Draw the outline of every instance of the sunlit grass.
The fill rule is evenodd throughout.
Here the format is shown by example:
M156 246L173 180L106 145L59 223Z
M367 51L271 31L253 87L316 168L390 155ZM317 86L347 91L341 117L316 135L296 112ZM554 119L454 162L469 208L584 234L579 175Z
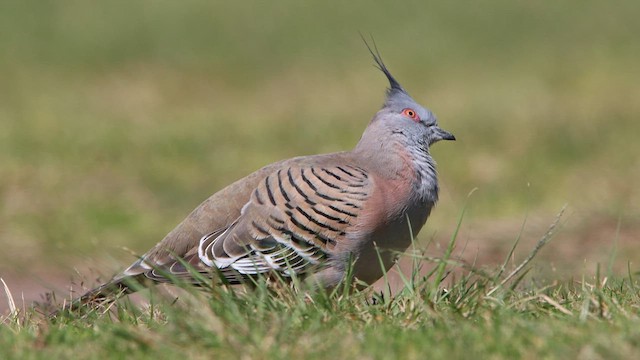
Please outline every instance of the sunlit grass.
M48 318L32 309L4 318L0 328L0 354L4 358L34 356L87 358L116 357L161 357L186 356L190 358L227 357L268 358L343 358L466 358L473 356L497 358L580 357L588 355L609 358L634 358L640 350L639 344L631 339L638 337L638 296L640 288L634 274L612 279L601 275L545 285L530 280L528 260L537 254L537 247L517 266L506 265L506 269L481 271L447 258L437 259L414 251L415 266L429 271L415 272L406 279L404 288L394 297L383 297L366 291L360 292L341 287L330 293L302 291L298 288L258 279L251 288L243 291L218 285L201 292L187 285L177 292L161 293L152 291L146 295L142 307L123 298L115 305L59 314L54 318ZM545 245L557 229L559 218L539 240L539 247ZM453 236L449 247L457 240Z

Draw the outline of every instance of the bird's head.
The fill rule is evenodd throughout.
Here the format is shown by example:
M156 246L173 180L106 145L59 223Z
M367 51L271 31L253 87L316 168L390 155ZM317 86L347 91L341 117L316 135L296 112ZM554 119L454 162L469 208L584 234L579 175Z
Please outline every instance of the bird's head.
M438 126L436 116L428 109L422 106L415 101L399 83L393 76L383 62L374 42L374 50L364 41L374 59L378 69L382 71L388 79L389 83L384 104L372 121L371 125L384 127L391 131L391 133L406 136L407 140L430 145L441 140L455 140L455 136L449 132L442 129Z

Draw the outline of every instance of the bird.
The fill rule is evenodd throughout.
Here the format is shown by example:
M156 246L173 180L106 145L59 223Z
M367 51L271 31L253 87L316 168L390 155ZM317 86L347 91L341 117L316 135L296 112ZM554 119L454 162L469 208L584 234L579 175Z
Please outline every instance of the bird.
M217 279L225 284L241 284L256 276L274 274L283 279L300 278L317 287L330 289L340 283L350 270L357 280L364 284L371 284L381 277L393 264L397 251L405 251L426 222L438 199L439 188L435 162L430 153L431 146L438 141L456 139L453 134L440 128L433 112L417 103L391 74L374 43L374 49L365 42L377 68L385 75L389 83L383 105L375 114L352 150L325 154L295 157L270 164L227 186L212 195L198 206L157 244L127 268L109 281L70 302L69 309L102 302L120 295L134 292L150 283L170 282L180 279L197 283L196 278Z

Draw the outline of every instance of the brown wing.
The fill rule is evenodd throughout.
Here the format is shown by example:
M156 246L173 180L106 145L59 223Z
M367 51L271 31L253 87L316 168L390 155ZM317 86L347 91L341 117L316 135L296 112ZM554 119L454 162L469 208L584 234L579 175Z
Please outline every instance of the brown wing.
M346 239L349 228L354 224L371 192L373 183L365 170L354 166L329 166L311 165L284 167L267 176L253 192L249 201L243 208L238 219L222 233L203 237L198 248L199 259L205 264L222 270L231 269L246 275L276 271L288 276L293 272L302 274L310 268L322 264L339 242Z

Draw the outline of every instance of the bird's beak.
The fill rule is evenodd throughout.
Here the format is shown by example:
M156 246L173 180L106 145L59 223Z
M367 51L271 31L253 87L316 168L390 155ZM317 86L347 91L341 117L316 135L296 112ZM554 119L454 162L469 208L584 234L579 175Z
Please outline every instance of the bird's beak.
M443 140L448 140L455 141L456 139L454 135L449 132L442 129L438 127L436 127L435 132L438 137Z

